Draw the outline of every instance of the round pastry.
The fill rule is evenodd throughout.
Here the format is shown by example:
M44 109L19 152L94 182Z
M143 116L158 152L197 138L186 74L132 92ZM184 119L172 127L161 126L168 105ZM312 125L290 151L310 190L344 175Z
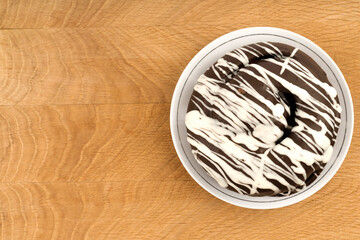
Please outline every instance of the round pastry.
M340 121L341 109L336 91L329 82L325 73L313 59L298 49L281 43L269 42L260 42L233 50L222 57L214 64L198 79L189 103L185 121L188 135L187 139L191 146L194 157L210 176L214 178L220 186L242 194L257 196L289 195L303 189L315 180L331 157Z

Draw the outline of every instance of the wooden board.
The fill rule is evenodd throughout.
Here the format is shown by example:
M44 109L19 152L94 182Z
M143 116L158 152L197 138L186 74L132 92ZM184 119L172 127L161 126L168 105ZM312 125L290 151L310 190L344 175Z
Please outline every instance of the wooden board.
M324 188L309 198L295 205L275 210L252 210L236 207L216 199L196 184L182 166L172 145L169 124L169 111L172 94L180 74L193 56L204 46L221 35L240 28L256 26L270 26L284 28L306 36L325 50L336 62L345 76L353 97L355 112L355 127L359 126L360 90L360 1L354 1L261 1L118 1L114 0L100 1L85 0L79 1L9 1L0 1L0 193L1 239L222 239L358 239L360 235L360 134L355 130L350 150L340 170Z

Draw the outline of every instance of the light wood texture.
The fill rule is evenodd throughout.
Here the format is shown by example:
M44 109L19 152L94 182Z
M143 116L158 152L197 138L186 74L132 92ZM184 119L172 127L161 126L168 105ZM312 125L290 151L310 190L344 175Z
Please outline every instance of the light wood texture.
M182 166L172 146L169 123L169 113L171 97L178 78L190 59L209 42L225 33L241 28L255 26L271 26L283 28L302 34L321 46L338 64L348 83L353 97L355 112L355 128L359 127L360 89L360 44L360 1L239 1L118 1L114 0L100 1L85 0L27 1L0 1L0 239L237 239L358 239L360 234L360 133L355 131L350 150L340 170L326 186L313 196L295 205L280 209L259 211L232 206L213 197L195 183Z

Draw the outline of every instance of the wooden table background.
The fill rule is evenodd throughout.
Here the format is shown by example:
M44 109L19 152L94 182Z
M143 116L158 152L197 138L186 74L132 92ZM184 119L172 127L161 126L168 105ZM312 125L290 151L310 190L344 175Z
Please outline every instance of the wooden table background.
M353 97L355 112L355 128L359 126L360 88L360 1L224 1L220 0L198 1L122 1L112 0L102 1L84 0L78 1L0 0L0 191L1 239L232 239L360 239L360 164L359 160L360 140L359 132L355 131L351 147L342 167L330 183L313 196L295 205L275 210L252 210L236 207L216 199L196 184L182 166L173 148L169 128L169 111L172 94L180 74L192 57L209 42L230 31L253 26L272 26L291 30L307 37L324 49L336 62L346 78Z

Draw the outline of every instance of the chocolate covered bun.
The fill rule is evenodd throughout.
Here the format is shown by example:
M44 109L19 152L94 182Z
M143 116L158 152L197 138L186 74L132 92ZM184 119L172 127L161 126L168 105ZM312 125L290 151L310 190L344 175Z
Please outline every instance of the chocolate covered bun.
M188 138L193 154L200 165L223 187L242 194L257 196L288 195L306 188L321 172L332 154L340 121L341 109L336 91L329 82L325 73L313 59L298 49L284 44L272 42L261 42L236 49L221 58L214 64L198 79L189 103L185 121L188 133Z

